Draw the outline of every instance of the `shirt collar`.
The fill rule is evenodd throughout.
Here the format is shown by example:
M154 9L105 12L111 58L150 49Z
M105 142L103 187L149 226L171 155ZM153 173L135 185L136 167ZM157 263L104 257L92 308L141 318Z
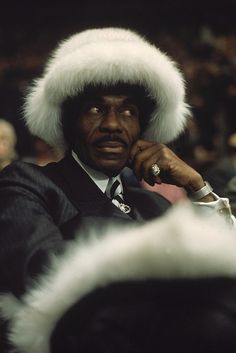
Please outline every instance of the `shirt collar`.
M75 160L82 168L94 182L99 188L103 193L105 193L108 183L110 179L108 176L101 172L93 169L89 166L85 164L79 159L77 154L72 150L72 156ZM112 178L113 183L117 178L120 183L123 192L123 188L121 180L120 175L117 176Z

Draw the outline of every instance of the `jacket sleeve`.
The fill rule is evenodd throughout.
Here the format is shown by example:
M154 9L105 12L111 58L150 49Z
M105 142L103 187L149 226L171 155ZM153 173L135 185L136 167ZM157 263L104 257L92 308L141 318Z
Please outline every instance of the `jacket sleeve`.
M58 206L52 190L50 187L50 180L37 170L22 162L18 162L5 170L1 173L0 182L0 292L9 291L19 296L25 291L27 286L31 280L33 280L37 273L42 272L47 263L47 259L50 253L60 251L63 247L64 241L58 225L58 220L53 219L54 216L50 210L53 206L49 203L47 195L50 195L50 199L54 204L54 207Z

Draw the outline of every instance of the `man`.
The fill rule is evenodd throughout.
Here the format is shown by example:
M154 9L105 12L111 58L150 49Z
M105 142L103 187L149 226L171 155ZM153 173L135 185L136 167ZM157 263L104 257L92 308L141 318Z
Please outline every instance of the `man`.
M165 144L179 135L183 130L189 111L184 100L184 85L182 75L169 58L138 35L128 30L108 28L86 31L73 36L59 46L50 59L43 75L35 84L26 98L25 111L25 120L31 132L43 139L50 145L62 148L66 157L59 162L40 167L18 162L4 171L0 177L0 292L9 292L18 298L29 291L35 280L44 270L52 254L63 253L65 245L76 236L84 226L97 230L108 222L119 227L125 223L144 222L162 215L169 206L169 202L159 195L140 189L128 187L119 174L128 165L139 180L143 179L151 185L165 181L185 188L192 199L209 212L224 212L230 223L231 217L227 199L220 199L213 193L209 185L204 182L200 174L177 157Z
M204 174L216 191L221 196L226 194L227 190L227 185L230 181L236 174L236 133L232 133L227 139L225 149L225 154L214 163L206 170Z
M15 148L17 140L15 130L13 126L7 121L3 119L0 119L0 170L1 170L11 163L16 157L17 154Z

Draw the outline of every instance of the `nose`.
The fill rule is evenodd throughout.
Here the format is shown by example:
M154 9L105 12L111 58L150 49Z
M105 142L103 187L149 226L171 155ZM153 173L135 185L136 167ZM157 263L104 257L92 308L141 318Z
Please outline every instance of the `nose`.
M104 115L101 121L100 127L100 131L103 132L122 132L122 127L119 116L115 110L111 109L112 110L108 110Z

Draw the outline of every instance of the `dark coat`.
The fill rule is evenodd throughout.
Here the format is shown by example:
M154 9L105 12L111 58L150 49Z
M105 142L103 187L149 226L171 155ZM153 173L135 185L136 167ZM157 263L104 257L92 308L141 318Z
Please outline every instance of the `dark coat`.
M21 162L14 163L3 171L0 178L0 291L12 291L17 297L23 293L30 278L34 277L36 273L40 272L47 259L48 253L62 250L66 241L72 239L78 231L81 225L91 227L97 223L115 221L123 224L134 221L134 219L120 211L95 184L71 156L67 157L58 163L52 163L43 168ZM124 185L124 194L125 202L133 207L135 220L144 221L159 216L169 207L170 203L159 195L136 188L129 188Z

